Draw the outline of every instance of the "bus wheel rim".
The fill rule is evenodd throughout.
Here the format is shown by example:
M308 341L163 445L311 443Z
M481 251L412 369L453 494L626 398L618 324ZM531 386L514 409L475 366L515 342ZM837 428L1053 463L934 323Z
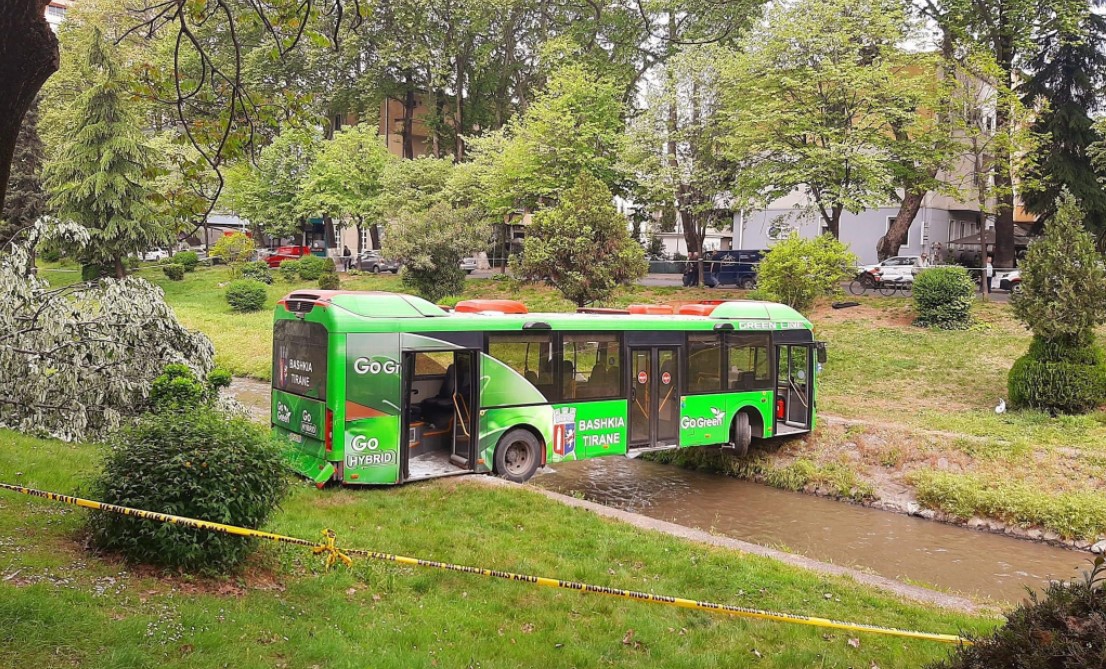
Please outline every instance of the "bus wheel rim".
M506 467L511 473L516 474L525 471L529 463L530 455L528 445L522 441L515 441L508 446L504 458Z

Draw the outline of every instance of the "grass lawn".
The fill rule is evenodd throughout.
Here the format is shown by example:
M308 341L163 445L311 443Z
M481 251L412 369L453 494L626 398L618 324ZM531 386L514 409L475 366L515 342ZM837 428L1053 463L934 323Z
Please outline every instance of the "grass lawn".
M86 511L0 492L0 666L159 667L455 667L459 666L838 667L919 667L948 653L946 645L735 619L456 574L363 561L322 574L320 559L302 550L265 544L242 575L220 582L128 569L115 560L91 555L82 548L80 527ZM824 578L764 559L699 545L602 519L526 491L447 481L377 490L325 490L299 485L268 528L312 539L325 527L334 528L343 545L762 608L937 632L986 631L997 622L905 604L842 579ZM76 495L96 467L103 446L58 443L0 431L0 479Z

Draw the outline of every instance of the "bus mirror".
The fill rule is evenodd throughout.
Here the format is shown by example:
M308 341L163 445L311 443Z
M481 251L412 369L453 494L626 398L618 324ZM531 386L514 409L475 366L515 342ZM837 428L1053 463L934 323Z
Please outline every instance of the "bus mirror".
M825 342L816 342L815 346L817 351L817 361L823 364L827 362L827 351Z

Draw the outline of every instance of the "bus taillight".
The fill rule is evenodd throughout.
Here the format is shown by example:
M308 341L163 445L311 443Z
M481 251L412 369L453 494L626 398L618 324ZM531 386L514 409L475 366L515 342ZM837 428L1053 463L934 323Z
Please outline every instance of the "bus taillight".
M785 413L785 409L786 407L784 399L780 398L781 399L777 399L776 406L776 419L784 419L786 414Z
M329 454L333 452L333 412L328 407L325 411L324 432L324 436L325 452Z

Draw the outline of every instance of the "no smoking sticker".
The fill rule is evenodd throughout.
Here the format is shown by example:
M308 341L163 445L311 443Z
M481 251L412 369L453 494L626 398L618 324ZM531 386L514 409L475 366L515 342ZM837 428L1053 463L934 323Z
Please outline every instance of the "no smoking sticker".
M640 371L637 377L639 384L643 384L647 383L648 379L648 375L646 371Z
M661 380L664 385L667 385L671 383L671 374L668 372L663 372L661 378Z

